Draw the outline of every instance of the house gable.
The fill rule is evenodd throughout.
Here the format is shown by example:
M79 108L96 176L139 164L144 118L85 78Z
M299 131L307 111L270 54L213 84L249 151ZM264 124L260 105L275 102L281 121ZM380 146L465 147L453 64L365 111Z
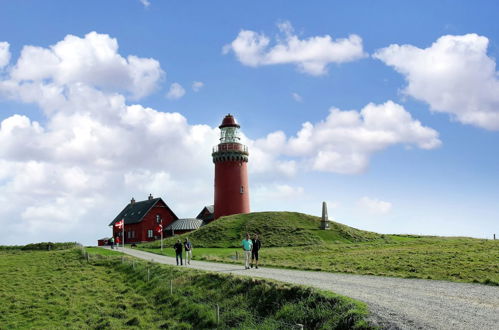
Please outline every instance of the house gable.
M115 218L109 225L110 226L123 219L125 220L125 225L135 224L140 223L149 211L154 207L163 207L167 209L167 210L175 220L179 218L175 214L168 206L160 197L152 199L131 203L128 204Z

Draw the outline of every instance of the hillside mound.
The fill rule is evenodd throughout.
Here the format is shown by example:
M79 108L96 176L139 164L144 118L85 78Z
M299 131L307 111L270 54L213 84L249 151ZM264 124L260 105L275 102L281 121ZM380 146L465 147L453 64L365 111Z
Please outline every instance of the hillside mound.
M325 242L353 242L370 241L382 238L381 234L359 230L336 222L330 221L330 230L320 230L320 217L294 212L258 212L246 214L240 214L223 217L190 233L165 240L165 245L174 244L175 239L182 239L188 236L196 247L238 247L242 238L247 231L252 234L258 233L263 244L268 247L304 246L318 244ZM159 241L142 245L149 247L159 247Z

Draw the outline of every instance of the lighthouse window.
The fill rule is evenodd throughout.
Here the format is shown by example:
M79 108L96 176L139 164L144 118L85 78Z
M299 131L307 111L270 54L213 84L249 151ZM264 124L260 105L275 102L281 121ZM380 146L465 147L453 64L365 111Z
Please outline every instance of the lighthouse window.
M243 194L244 192L244 188L242 185L240 188L240 193Z

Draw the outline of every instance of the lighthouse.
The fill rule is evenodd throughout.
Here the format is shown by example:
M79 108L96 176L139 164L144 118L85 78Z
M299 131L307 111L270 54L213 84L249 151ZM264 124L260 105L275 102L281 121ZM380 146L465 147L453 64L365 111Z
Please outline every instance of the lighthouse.
M223 216L250 212L248 178L247 168L248 156L248 150L247 146L240 143L239 131L240 126L232 115L228 114L224 118L220 126L220 143L213 148L212 156L215 167L214 189L215 193L214 200L214 218L216 219Z

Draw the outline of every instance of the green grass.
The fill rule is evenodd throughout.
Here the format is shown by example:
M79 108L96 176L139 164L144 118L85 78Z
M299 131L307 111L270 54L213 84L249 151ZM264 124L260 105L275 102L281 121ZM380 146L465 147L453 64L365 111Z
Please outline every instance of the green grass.
M227 329L231 328L246 329L287 329L297 323L303 323L306 328L325 329L370 328L365 319L367 314L365 305L335 294L304 287L290 285L277 282L210 273L150 263L119 255L114 251L86 248L90 256L88 262L80 249L43 251L0 250L0 327L8 329L121 329L125 328L138 329L170 328L175 329ZM217 325L215 309L218 304L220 312L220 323ZM170 293L170 280L174 289Z
M267 247L298 246L315 245L330 242L357 242L383 239L383 235L360 230L334 222L330 223L331 229L327 231L319 230L320 218L296 212L258 212L254 213L233 215L221 218L191 233L169 238L164 240L164 245L169 247L173 245L177 239L183 239L188 236L199 247L214 247L219 248L238 247L246 232L253 233L259 233L263 244ZM148 248L159 248L159 242L152 242L141 245Z
M499 285L499 241L483 240L468 238L452 238L430 237L403 239L399 242L396 236L392 243L381 242L326 244L315 246L272 248L263 248L260 252L260 265L266 266L319 271L412 278L431 279ZM229 248L195 248L193 252L195 260L213 261L231 263L241 263L241 249ZM174 256L173 249L165 249L163 255ZM146 251L160 254L159 249L147 248ZM234 259L237 251L239 255L239 260Z
M263 248L260 253L262 265L298 269L359 274L443 280L499 285L499 241L457 237L439 237L408 235L382 235L352 228L335 222L331 222L329 231L319 230L320 219L309 215L289 212L261 212L223 217L200 229L188 234L194 246L194 258L200 260L227 262L240 262L235 260L236 251L240 251L239 243L245 232L260 232ZM171 246L176 239L184 239L186 234L164 240L164 254L174 256ZM159 254L159 241L140 245L139 248Z
M90 254L96 254L104 256L112 256L123 255L123 253L119 251L115 250L103 249L104 248L94 247L86 247L85 250L86 251Z

